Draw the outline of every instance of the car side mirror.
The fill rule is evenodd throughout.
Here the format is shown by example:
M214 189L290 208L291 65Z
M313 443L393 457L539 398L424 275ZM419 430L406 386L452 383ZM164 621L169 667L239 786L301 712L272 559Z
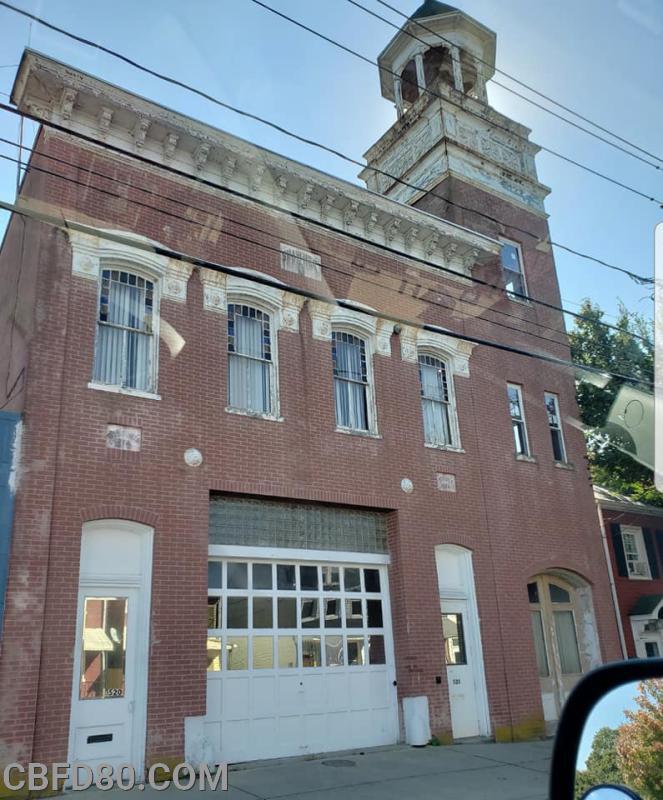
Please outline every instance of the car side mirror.
M597 669L583 677L567 699L557 728L551 766L549 797L553 800L648 800L663 797L663 658L650 658L611 663Z

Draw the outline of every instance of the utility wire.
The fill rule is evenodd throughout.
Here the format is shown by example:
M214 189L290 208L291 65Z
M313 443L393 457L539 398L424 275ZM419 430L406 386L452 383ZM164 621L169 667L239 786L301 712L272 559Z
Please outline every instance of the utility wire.
M338 233L338 228L325 222L316 220L294 211L287 211L275 204L202 177L153 160L137 153L131 153L119 147L50 121L42 121L42 125L63 132L68 135L109 151L189 180L219 190L225 194L247 200L266 208L286 214L295 219L333 233ZM439 272L458 278L459 273L447 267L440 266L429 260L403 252L394 247L369 240L365 237L350 231L343 231L346 237L394 255L431 267ZM575 318L586 318L577 313L543 300L516 293L512 293L518 298L551 310L566 313ZM469 275L462 278L478 285L504 292L503 286ZM38 121L41 121L35 116L0 103L0 110L6 110L14 114ZM601 323L607 326L610 323Z
M274 288L328 304L332 303L346 309L375 318L384 318L384 314L346 300L331 300L328 296L285 283L279 280L260 275L248 274L242 270L158 245L142 242L92 226L86 225L0 200L0 208L57 228L65 232L74 230L109 241L118 242L135 249L139 249L208 269ZM437 326L388 314L389 320L395 323L433 333L447 335L461 340L548 363L573 370L576 374L584 372L616 379L653 389L653 383L634 376L603 369L589 365L582 365L548 354L535 352Z
M347 46L313 28L259 0L250 0L255 4L298 27L344 51L402 80L407 80L393 71L379 66L378 62ZM588 166L556 151L546 146L539 145L540 149L575 166L660 206L663 206L663 200L658 199ZM424 92L460 109L495 128L505 131L511 137L520 139L531 144L527 138L494 121L490 120L443 95L427 87L418 87ZM418 86L415 80L408 80L412 86ZM0 5L6 4L2 1Z
M369 166L363 162L326 145L298 134L260 116L231 105L205 92L176 79L153 70L127 57L100 44L71 33L21 9L17 8L4 0L0 0L0 7L5 7L31 19L67 37L108 54L138 69L159 79L187 90L227 110L258 122L300 142L327 152L347 162L382 175L400 184L418 191L427 191L430 195L441 198L449 205L479 216L499 225L503 225L501 221L476 209L469 208L450 200L435 192L408 182L383 170ZM550 245L559 247L581 258L593 261L605 267L626 275L636 282L644 285L653 283L654 279L639 275L627 269L577 251L572 248L547 240ZM513 229L540 241L539 235L511 224ZM337 43L333 43L359 57L375 66L377 63ZM324 35L311 30L315 35L327 40ZM285 16L266 6L264 6L280 16ZM290 20L295 24L308 29L300 23ZM2 106L5 110L9 110L10 106ZM42 121L35 117L36 122Z
M453 42L435 31L421 21L413 19L402 11L384 0L375 0L379 3L418 27L432 34L441 41L447 44L457 46L460 51L465 52L473 59L483 64L547 101L627 145L656 160L663 163L663 159L574 110L519 79ZM581 126L549 109L506 85L492 79L495 84L554 116L598 139L611 145L659 170L662 168L603 138ZM382 20L393 27L415 38L419 38L410 32L379 15L354 0L346 0L352 4L362 9L367 13ZM428 45L424 39L418 39Z

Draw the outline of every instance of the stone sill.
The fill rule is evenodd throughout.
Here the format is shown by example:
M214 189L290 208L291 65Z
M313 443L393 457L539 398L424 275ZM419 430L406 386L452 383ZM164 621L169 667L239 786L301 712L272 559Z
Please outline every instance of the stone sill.
M554 467L558 469L568 470L572 471L575 470L575 466L571 462L566 462L554 461Z
M102 384L93 382L88 382L87 388L95 390L124 395L138 398L156 400L161 400L161 396L157 394L138 390L111 385Z
M454 453L464 454L466 451L461 447L457 447L449 445L436 444L430 443L425 443L425 447L429 449L439 450L447 452Z
M372 439L382 439L383 437L379 434L368 431L363 431L340 427L336 427L335 432L348 435L355 436Z
M228 406L224 409L226 413L259 420L263 420L275 422L285 422L283 417L265 413L248 411L244 409L240 409Z
M526 455L520 454L515 454L515 460L520 462L527 463L537 464L538 462L537 458L533 456Z

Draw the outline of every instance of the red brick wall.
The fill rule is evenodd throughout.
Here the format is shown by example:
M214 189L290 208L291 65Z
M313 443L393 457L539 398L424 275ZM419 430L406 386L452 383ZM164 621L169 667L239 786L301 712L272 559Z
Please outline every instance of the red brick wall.
M576 572L592 584L603 658L618 658L619 649L582 435L570 422L577 417L572 376L539 362L478 346L470 358L471 378L455 378L463 454L424 448L417 366L401 360L397 336L392 337L392 358L374 356L379 439L335 434L330 345L312 338L308 313L302 311L299 333L278 333L282 424L226 414L226 317L203 310L202 288L197 273L190 278L186 305L163 299L160 314L186 342L177 356L161 341L159 364L159 402L88 389L92 368L97 289L94 283L71 275L71 258L65 236L44 228L39 266L35 329L30 351L30 380L26 392L25 471L17 504L9 599L0 669L0 728L6 755L14 759L65 760L67 747L81 525L85 519L119 516L148 521L155 527L148 707L148 759L183 754L183 717L205 712L206 569L208 496L211 489L346 503L390 509L392 610L400 696L428 693L434 731L451 730L446 682L434 683L444 671L434 546L443 543L461 544L473 551L492 727L519 735L542 714L525 583L534 574L556 567ZM537 330L489 311L469 317L467 299L532 320L561 326L560 316L521 305L419 269L413 264L316 229L143 169L84 150L56 135L39 139L44 152L102 170L153 190L160 199L131 190L118 199L48 177L32 191L47 204L104 227L132 230L178 250L229 265L248 267L321 291L321 284L279 270L278 247L284 241L320 253L329 294L370 303L384 313L424 319L459 331L534 347L527 333L494 326L493 320ZM506 380L522 382L534 464L515 461L505 393ZM559 393L571 470L554 467L542 397L545 389ZM142 427L142 452L112 459L103 441L107 423L122 422ZM556 282L542 256L531 286L533 293L555 299ZM434 480L438 471L456 475L457 493L439 493ZM198 447L206 459L200 469L186 468L182 455L187 447ZM173 211L172 215L134 205L135 198ZM193 212L168 202L170 195L204 210ZM403 476L415 482L413 495L400 491ZM568 351L564 343L545 348L564 357ZM85 171L69 169L69 175L85 180ZM276 251L228 235L258 240Z
M623 526L636 526L654 531L663 529L663 518L659 516L649 516L645 514L636 514L607 509L602 509L602 515L610 554L613 573L628 657L635 657L636 653L629 615L638 598L645 595L663 594L663 562L661 554L657 552L660 578L651 580L630 579L619 575L613 545L611 533L611 523L617 523Z

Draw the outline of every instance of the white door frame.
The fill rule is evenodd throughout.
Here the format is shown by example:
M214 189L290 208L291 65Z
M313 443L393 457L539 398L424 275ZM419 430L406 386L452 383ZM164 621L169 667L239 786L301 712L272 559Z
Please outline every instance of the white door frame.
M110 593L121 595L122 589L137 589L138 593L135 643L135 690L132 725L131 762L135 768L137 778L143 776L145 765L150 619L153 529L146 525L125 520L108 519L84 523L82 529L80 567L74 651L68 749L68 763L74 762L75 730L73 712L75 702L79 692L83 604L83 598L87 590L105 589ZM118 542L113 540L113 534L119 534L126 542L133 544L128 552L118 553ZM114 550L114 557L105 559L105 550ZM112 571L104 571L107 566L117 567ZM118 566L118 554L121 562Z
M445 544L435 546L436 562L440 602L443 606L445 600L451 601L460 600L467 604L469 623L465 628L466 643L470 648L475 666L473 670L479 726L479 735L487 737L491 735L491 725L480 626L480 620L476 595L472 557L472 551L457 545ZM459 563L458 580L445 584L442 579L440 564L438 557L443 552L454 554Z

